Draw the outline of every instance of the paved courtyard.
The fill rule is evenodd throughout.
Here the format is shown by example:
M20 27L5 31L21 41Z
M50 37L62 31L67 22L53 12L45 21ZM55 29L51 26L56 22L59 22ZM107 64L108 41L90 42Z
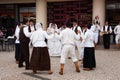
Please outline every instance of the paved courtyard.
M62 76L58 74L59 70L59 64L60 58L58 57L51 57L51 65L53 73L52 75L49 75L45 72L38 72L38 74L32 74L32 72L31 70L27 70L26 72L25 68L18 68L17 64L15 62L14 55L14 51L9 52L7 51L0 51L0 80L120 80L120 50L116 49L105 50L101 47L98 47L95 52L96 58L96 62L97 66L95 70L89 71L84 71L82 67L82 64L79 62L81 72L80 73L76 73L75 70L74 65L70 59L67 59L67 63L66 63L64 71L64 75Z

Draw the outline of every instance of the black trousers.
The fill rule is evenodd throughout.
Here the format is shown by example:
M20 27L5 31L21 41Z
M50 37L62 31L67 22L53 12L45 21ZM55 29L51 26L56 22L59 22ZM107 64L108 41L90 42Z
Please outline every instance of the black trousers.
M19 63L19 67L23 66L23 62L25 61L26 68L29 68L29 43L24 42L20 42L20 52L21 50L20 54Z
M20 43L15 43L15 57L16 61L19 61L20 51Z
M104 47L105 49L109 49L110 47L110 34L104 34L103 37L103 41Z

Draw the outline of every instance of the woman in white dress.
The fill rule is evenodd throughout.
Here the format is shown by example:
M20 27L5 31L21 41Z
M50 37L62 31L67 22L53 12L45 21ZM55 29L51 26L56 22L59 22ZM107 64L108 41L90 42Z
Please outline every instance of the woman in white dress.
M48 43L47 41L48 45L49 55L52 56L60 56L61 54L61 45L62 47L61 42L60 40L55 38L54 36L52 39L48 39ZM59 34L59 29L58 29L56 24L52 23L50 23L48 28L47 31L48 35L54 34L54 31L57 31Z

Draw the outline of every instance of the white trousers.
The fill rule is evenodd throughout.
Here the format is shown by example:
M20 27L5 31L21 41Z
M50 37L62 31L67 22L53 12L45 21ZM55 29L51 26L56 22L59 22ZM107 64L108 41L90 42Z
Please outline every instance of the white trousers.
M77 41L79 40L75 41L75 44L78 50L78 58L79 60L83 59L84 53L84 49L81 44L81 41Z
M100 35L96 32L94 32L94 41L97 45L98 41L98 37Z
M70 44L66 45L63 45L61 56L60 62L61 64L65 64L66 63L66 59L68 55L69 54L70 54L70 58L71 57L73 62L74 62L78 61L75 53L75 46Z
M115 41L116 39L116 44L120 44L120 35L116 35Z

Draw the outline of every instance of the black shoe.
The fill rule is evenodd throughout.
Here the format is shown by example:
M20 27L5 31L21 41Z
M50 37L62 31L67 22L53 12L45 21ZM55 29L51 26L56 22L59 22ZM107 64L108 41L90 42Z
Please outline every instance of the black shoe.
M20 65L18 66L19 68L24 67L23 65Z
M27 70L29 70L29 67L24 68Z
M68 59L71 59L71 57L68 57Z

